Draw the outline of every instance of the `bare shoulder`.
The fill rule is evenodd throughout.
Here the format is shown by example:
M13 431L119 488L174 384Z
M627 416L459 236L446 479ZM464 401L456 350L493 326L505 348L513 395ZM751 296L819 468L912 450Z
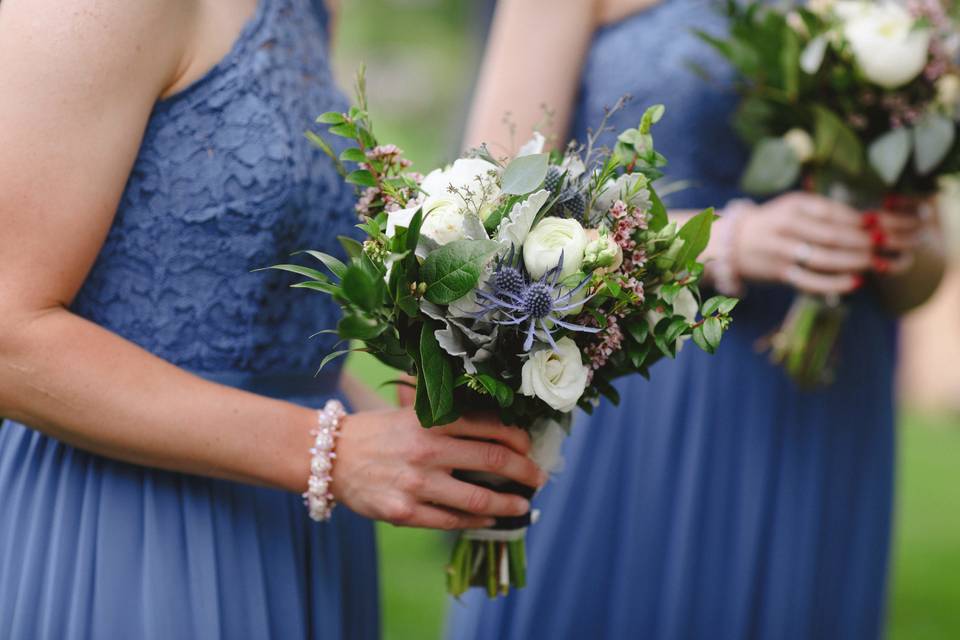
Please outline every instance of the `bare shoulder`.
M88 87L127 83L155 87L158 96L176 74L190 33L197 0L3 0L0 10L0 69L20 68L19 76L73 93L84 86Z

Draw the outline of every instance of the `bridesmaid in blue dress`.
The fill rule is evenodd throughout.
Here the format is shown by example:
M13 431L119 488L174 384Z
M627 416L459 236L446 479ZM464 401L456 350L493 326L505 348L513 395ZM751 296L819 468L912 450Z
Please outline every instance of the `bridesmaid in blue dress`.
M871 239L860 227L857 213L815 196L791 194L762 205L739 204L743 213L718 223L716 238L726 237L748 291L716 356L687 345L675 360L653 368L650 382L639 377L619 381L620 407L603 402L592 416L581 415L565 447L566 465L536 499L542 518L530 529L528 587L495 602L478 592L450 605L449 636L456 639L648 638L653 639L872 639L881 636L890 534L894 459L892 387L895 358L895 321L874 292L914 274L904 273L873 290L858 289L860 274L872 265ZM666 116L653 130L657 148L669 158L668 175L690 185L668 198L675 215L742 197L736 189L745 155L728 123L737 100L725 65L692 33L693 28L721 34L724 25L716 6L701 0L555 3L502 1L495 20L468 140L503 140L500 118L509 109L520 132L535 124L541 101L555 107L553 134L582 140L623 93L634 99L610 121L614 133L637 124L647 105L666 103ZM803 393L754 346L782 320L795 288L852 294L852 310L841 341L843 359L832 387ZM917 290L929 293L935 276L914 280ZM807 265L793 261L798 243L806 244ZM714 81L706 83L689 68L693 63L707 70ZM917 232L910 227L897 238L908 241ZM739 224L738 237L729 237L729 224ZM525 42L524 56L510 43ZM900 219L884 212L885 225ZM707 254L719 255L715 241ZM612 147L613 132L603 138Z
M306 247L336 252L336 234L349 233L355 220L351 193L325 158L301 135L318 113L347 106L328 70L326 10L320 0L39 0L3 2L0 12L0 253L0 413L8 418L0 427L0 638L7 640L65 639L376 638L379 634L375 549L370 516L405 525L444 528L486 526L491 516L525 514L528 502L453 480L450 467L495 469L531 486L544 480L525 454L529 445L518 430L475 418L430 431L420 428L411 410L362 411L345 417L333 472L333 493L344 505L327 524L312 524L298 494L306 488L316 409L341 393L337 370L311 377L333 341L306 337L337 322L337 307L323 296L294 296L280 272L250 274L250 269L285 261L292 251Z

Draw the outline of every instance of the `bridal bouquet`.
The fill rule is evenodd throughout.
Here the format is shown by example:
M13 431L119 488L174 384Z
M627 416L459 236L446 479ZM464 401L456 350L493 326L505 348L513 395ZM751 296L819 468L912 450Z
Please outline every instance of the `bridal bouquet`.
M590 411L601 396L618 401L612 381L623 374L646 371L659 357L673 356L687 337L709 352L716 350L736 300L718 296L699 305L698 281L704 268L696 259L707 243L714 213L707 209L680 228L667 220L666 212L651 185L665 161L654 149L650 129L663 113L661 106L648 110L637 127L621 133L613 150L599 149L593 134L584 146L572 142L563 152L545 153L543 136L537 135L512 159L496 159L483 147L424 177L412 172L400 149L377 141L368 114L360 75L357 104L346 113L324 113L317 121L353 144L339 154L318 134L307 135L339 165L347 181L359 187L358 213L364 241L340 238L349 256L348 264L322 252L306 252L326 266L328 273L297 265L277 265L308 279L295 285L333 296L344 312L335 332L345 341L355 341L383 362L416 378L415 412L424 428L449 423L466 411L495 411L503 421L530 431L534 458L546 471L554 467L576 406ZM448 572L448 591L459 596L471 586L483 586L491 596L525 585L524 531L531 518L501 519L493 529L464 531L455 546ZM531 496L532 489L506 485L496 476L456 473L471 482ZM345 349L330 354L322 364L349 351Z
M699 34L732 64L739 76L743 97L732 125L753 150L742 180L743 190L762 196L783 191L802 181L805 186L865 210L915 203L935 192L939 176L960 170L960 144L956 143L960 115L960 75L956 62L960 36L945 4L938 0L913 0L904 3L845 0L814 0L787 12L760 1L728 3L729 37ZM841 301L800 294L771 343L773 360L783 364L794 379L806 387L829 382L836 340L845 313ZM864 217L866 227L875 223L874 217Z

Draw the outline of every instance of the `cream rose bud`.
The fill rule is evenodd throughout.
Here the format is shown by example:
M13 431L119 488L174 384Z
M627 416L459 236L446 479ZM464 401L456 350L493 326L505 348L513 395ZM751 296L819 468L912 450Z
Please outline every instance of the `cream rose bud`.
M561 279L581 270L587 237L582 225L574 219L545 217L528 233L523 246L523 255L525 267L532 278L538 279L558 265L562 253L563 263L560 275Z
M888 89L895 89L911 81L919 75L928 62L931 33L929 29L917 28L915 18L903 7L893 2L877 3L847 0L836 4L834 10L843 23L843 35L851 47L858 66L868 80Z
M955 108L960 102L960 77L954 74L946 74L936 82L937 102L941 105L950 109Z
M528 396L538 397L554 409L563 412L571 412L583 394L587 383L588 371L581 358L580 350L572 339L565 337L557 341L557 351L544 345L532 352L522 368L521 393Z
M616 271L621 265L623 261L623 254L622 249L609 235L605 230L601 232L595 229L586 230L588 242L585 248L583 265L586 270L601 269L607 272Z
M808 161L813 157L815 149L813 140L809 133L802 129L798 128L793 128L786 133L783 137L784 142L794 151L800 163L804 163Z
M423 205L424 218L421 228L421 235L431 239L441 246L466 237L463 229L464 217L459 199L450 194L445 197L441 196L427 198Z

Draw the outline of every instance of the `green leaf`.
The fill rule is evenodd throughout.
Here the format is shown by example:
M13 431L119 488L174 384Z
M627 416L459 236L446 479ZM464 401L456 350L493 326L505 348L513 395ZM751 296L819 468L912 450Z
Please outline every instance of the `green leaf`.
M420 232L424 218L422 209L419 209L411 220L407 229L406 242L406 249L411 252L411 254L415 252L419 242Z
M841 170L851 175L858 175L862 170L864 152L857 136L838 116L828 109L818 105L813 106L815 118L814 134L815 142L815 154L818 160L831 163Z
M648 134L653 124L659 122L662 118L665 112L665 106L662 104L656 104L646 109L642 117L639 128L640 134Z
M352 124L344 122L330 127L329 132L334 135L347 138L355 138L357 135L357 128Z
M707 341L704 335L703 326L701 325L694 328L692 335L693 340L698 347L704 351L711 354L715 352L715 350Z
M510 162L504 171L501 183L501 191L506 194L525 195L537 189L544 181L548 168L549 153L541 153L518 157Z
M868 147L868 158L871 166L881 178L885 184L892 185L897 182L909 158L913 141L909 130L903 127L889 131L877 139Z
M664 341L668 344L674 344L679 337L689 328L689 322L684 316L675 316L670 322L664 335Z
M338 278L342 279L347 267L342 261L328 254L317 251L310 250L306 250L293 254L305 253L313 257L321 262Z
M678 233L679 238L684 239L684 244L674 262L682 268L691 268L708 244L710 236L712 224L717 217L713 209L709 208L696 215L685 223Z
M512 405L514 398L514 393L513 389L503 382L487 374L478 374L475 378L497 402L500 407L508 407Z
M648 225L649 229L653 231L659 231L665 227L669 222L667 210L661 199L652 187L648 190L651 202L650 217Z
M327 112L317 117L316 122L320 124L324 124L335 125L344 123L346 121L344 115L339 112Z
M717 317L710 317L705 320L702 325L704 338L708 345L715 349L719 346L722 335L722 329L720 321Z
M298 265L290 264L282 264L269 267L269 269L285 271L301 275L316 281L325 282L329 281L328 277L324 274L314 269Z
M956 136L956 125L952 120L940 114L931 112L923 116L916 124L914 130L915 152L914 163L917 173L924 176L933 171L944 159L953 146Z
M371 312L375 311L380 307L382 300L378 293L378 287L372 276L359 266L351 265L344 274L341 284L342 291L348 300L364 310Z
M649 330L649 324L645 321L641 321L639 322L632 322L627 325L627 331L633 338L637 344L643 344L648 336Z
M439 424L442 419L453 411L453 371L445 353L439 345L435 336L436 328L433 323L425 323L421 329L420 344L421 374L419 382L425 387L431 415L431 426Z
M318 291L332 295L338 295L342 293L341 288L337 285L327 282L322 282L310 280L289 285L293 288L303 288Z
M707 317L712 315L719 310L721 304L728 299L724 296L714 296L704 302L701 308L701 316Z
M726 300L720 305L719 310L720 313L725 315L731 313L734 308L736 307L740 300L736 298L726 298Z
M781 31L780 61L783 80L783 87L789 99L795 100L799 90L800 60L801 55L799 38L794 30L785 24Z
M348 161L357 163L366 162L367 160L366 156L362 150L356 147L352 147L344 150L340 155L340 159L345 162Z
M446 305L462 297L474 289L479 279L484 266L500 247L497 242L489 240L459 240L447 244L432 252L423 263L421 274L423 281L427 283L426 299L436 304Z
M748 164L741 181L741 185L744 191L758 195L766 195L784 191L796 182L800 174L801 165L796 154L787 142L782 138L764 138L754 147Z
M355 239L350 237L341 235L336 237L349 257L354 258L359 258L363 252L362 244Z
M335 153L328 143L320 136L314 132L307 130L304 134L307 139L313 144L322 150L328 156L336 160L337 157Z
M377 187L377 182L370 171L362 169L353 171L346 176L345 180L349 183L355 184L360 186L373 187Z
M317 373L318 373L328 364L335 359L348 354L354 350L350 349L340 350L331 353L326 356L322 359L318 368Z
M337 331L341 338L347 339L368 340L375 338L384 332L388 326L384 323L379 323L373 319L358 315L346 315L338 322Z

